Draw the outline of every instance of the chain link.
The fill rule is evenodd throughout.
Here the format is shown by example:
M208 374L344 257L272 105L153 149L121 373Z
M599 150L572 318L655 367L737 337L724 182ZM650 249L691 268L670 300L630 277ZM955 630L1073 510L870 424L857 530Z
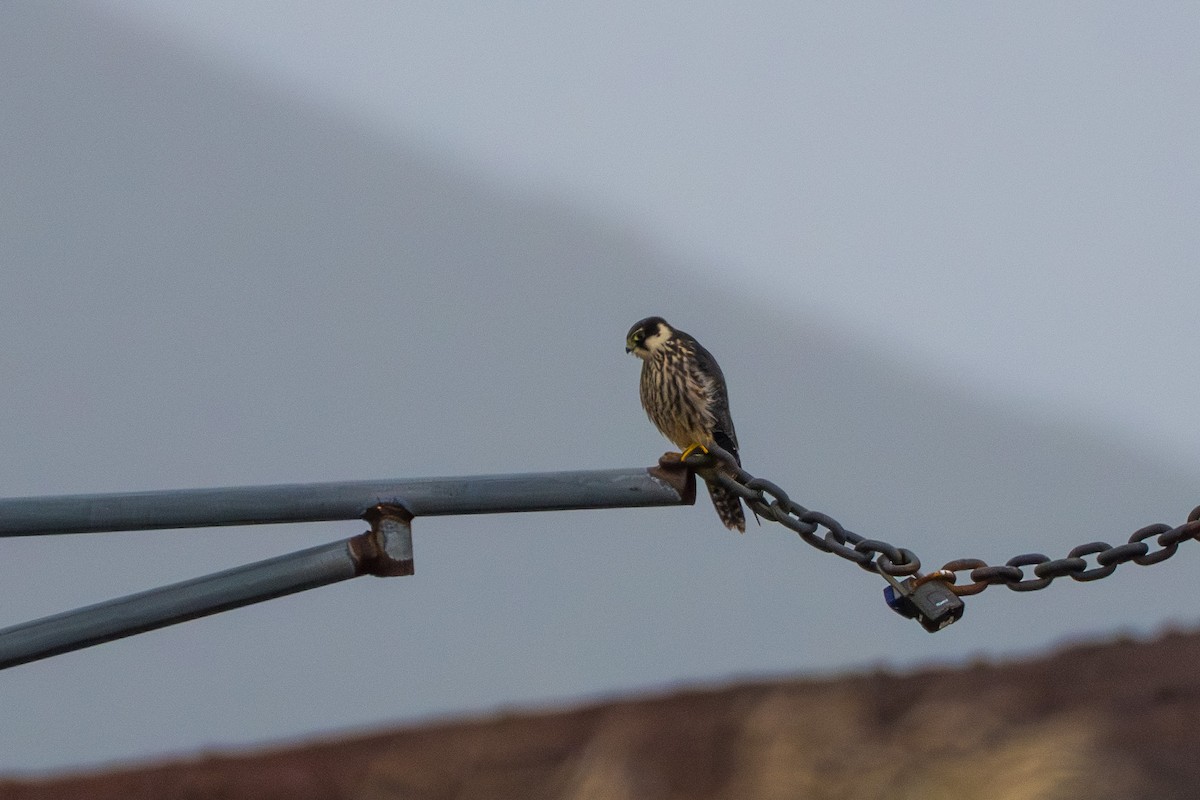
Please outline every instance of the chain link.
M732 455L718 446L710 445L708 454L694 452L684 463L704 479L716 481L741 498L756 515L780 523L796 533L808 544L815 548L841 557L872 573L880 571L899 577L911 575L920 569L920 561L912 551L878 540L868 539L850 531L828 515L808 509L791 500L783 489L771 482L751 475L741 467Z
M938 572L938 579L945 581L953 593L960 596L976 595L993 585L1003 585L1016 592L1043 590L1058 578L1067 577L1083 583L1109 577L1120 565L1131 562L1141 565L1157 564L1173 556L1182 542L1200 537L1200 506L1195 507L1184 524L1174 527L1161 523L1143 527L1132 534L1126 543L1114 546L1099 540L1074 547L1065 557L1054 559L1040 553L1019 554L1001 565L990 565L981 559L961 558L946 563ZM707 454L697 451L683 462L704 479L716 482L740 497L756 515L779 523L793 531L812 547L838 556L870 572L882 572L899 578L919 572L921 561L912 551L880 540L868 539L848 530L827 514L807 509L791 500L785 491L772 482L748 474L728 451L710 444ZM964 572L969 583L957 581Z

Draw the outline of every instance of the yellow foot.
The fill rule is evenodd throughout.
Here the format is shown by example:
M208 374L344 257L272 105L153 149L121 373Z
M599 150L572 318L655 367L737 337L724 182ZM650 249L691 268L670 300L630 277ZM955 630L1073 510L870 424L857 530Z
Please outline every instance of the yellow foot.
M709 452L707 448L701 444L697 443L694 443L686 448L683 452L680 457L681 460L686 460L697 448L707 455Z

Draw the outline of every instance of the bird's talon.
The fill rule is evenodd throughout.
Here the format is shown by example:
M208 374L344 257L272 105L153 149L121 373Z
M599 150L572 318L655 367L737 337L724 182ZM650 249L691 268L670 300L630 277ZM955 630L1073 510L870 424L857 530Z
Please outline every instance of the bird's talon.
M710 453L704 445L698 443L694 443L684 450L680 457L682 460L686 460L692 453L698 449L702 451L706 455Z

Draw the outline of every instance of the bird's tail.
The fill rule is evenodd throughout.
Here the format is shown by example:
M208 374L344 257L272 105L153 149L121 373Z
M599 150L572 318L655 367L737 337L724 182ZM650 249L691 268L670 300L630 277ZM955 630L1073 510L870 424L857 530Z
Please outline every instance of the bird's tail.
M745 532L746 521L740 498L735 494L723 486L715 482L706 481L708 489L718 516L724 525L731 530L735 530L741 533Z

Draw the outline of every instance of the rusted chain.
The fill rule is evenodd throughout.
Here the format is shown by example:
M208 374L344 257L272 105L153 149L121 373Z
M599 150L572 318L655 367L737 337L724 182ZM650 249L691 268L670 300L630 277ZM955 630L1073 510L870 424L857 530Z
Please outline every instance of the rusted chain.
M1161 523L1144 527L1132 533L1127 542L1114 546L1099 540L1076 546L1063 558L1052 558L1040 553L1017 554L1002 565L991 565L980 559L953 559L932 575L945 582L953 593L960 596L975 595L994 585L1003 585L1016 592L1043 590L1058 578L1068 577L1083 583L1111 576L1118 566L1130 562L1142 565L1158 564L1174 555L1182 542L1200 538L1200 506L1194 508L1185 523L1175 527ZM696 451L684 463L706 479L716 481L739 496L760 517L775 521L796 532L809 545L852 562L869 572L879 572L896 577L915 575L920 570L921 560L910 550L876 539L868 539L848 530L829 515L807 509L791 500L785 491L772 482L752 476L728 452L717 446L709 446L707 454ZM964 583L957 581L965 573Z

